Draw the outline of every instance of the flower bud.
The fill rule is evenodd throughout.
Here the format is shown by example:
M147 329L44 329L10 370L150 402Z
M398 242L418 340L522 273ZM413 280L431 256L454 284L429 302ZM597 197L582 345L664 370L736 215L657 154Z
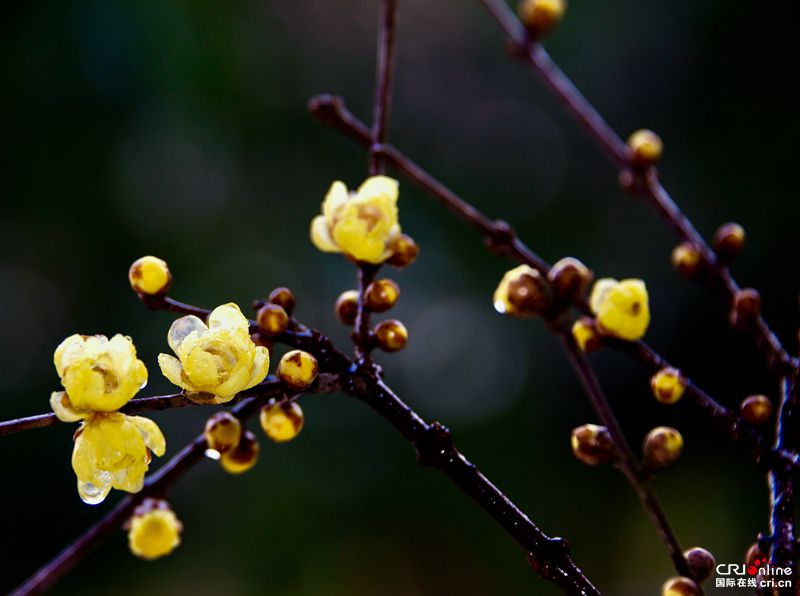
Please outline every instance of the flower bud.
M773 407L771 401L765 395L752 395L743 400L740 406L742 418L749 424L754 425L761 425L767 422L771 418Z
M295 299L291 290L285 287L278 287L271 291L268 298L268 302L282 307L289 316L292 312L295 306Z
M131 266L129 270L129 282L134 291L143 295L162 295L166 293L171 285L172 281L171 273L165 261L153 256L145 256L135 261Z
M377 344L380 349L386 352L393 352L398 351L404 348L408 339L408 333L406 328L400 320L390 319L381 322L376 326L374 331Z
M518 12L520 19L532 37L539 37L553 30L561 22L566 10L566 0L521 0L518 7Z
M588 465L594 466L607 463L611 460L614 452L613 444L609 433L606 427L592 424L587 424L573 429L571 437L571 444L574 455L579 460Z
M226 452L234 448L239 444L243 433L241 422L234 416L228 412L221 411L214 414L207 421L204 430L204 435L208 448L220 453Z
M645 467L654 470L667 468L675 463L681 454L683 447L683 439L681 434L674 428L661 426L655 428L649 432L645 439L643 448L644 454L644 461Z
M419 247L412 237L406 234L400 234L393 238L388 249L392 250L392 255L386 262L391 265L399 268L403 268L413 263L417 257L419 252Z
M709 578L714 572L716 565L716 561L713 555L707 550L701 547L694 547L684 552L684 556L695 578L698 582L702 582Z
M239 443L235 448L222 453L219 461L222 468L227 472L231 474L241 474L251 469L257 462L260 450L260 446L254 434L249 431L245 431Z
M697 277L704 265L703 257L699 248L694 244L690 242L682 242L673 249L671 257L672 266L680 275L688 279L693 279Z
M550 292L546 281L538 271L527 265L521 265L505 273L495 292L493 299L495 308L499 313L521 318L528 318L540 315L550 307Z
M629 138L627 143L630 153L631 164L635 167L642 169L650 167L656 164L661 158L663 151L663 144L659 136L651 130L641 129L634 132Z
M358 311L358 301L359 295L356 290L349 290L342 293L337 299L335 305L335 311L338 318L344 325L351 326L355 323Z
M732 311L732 320L736 323L751 321L760 315L761 301L761 297L759 292L752 288L745 288L737 292L734 297Z
M689 578L680 576L669 578L662 586L662 596L698 596L700 592L699 588L695 582Z
M261 333L269 337L275 337L283 333L287 329L289 322L289 316L282 306L275 304L269 303L264 305L258 310L257 317L257 323Z
M686 382L679 370L670 367L666 367L657 372L651 379L651 388L656 399L663 404L673 404L680 400L684 393L686 386Z
M721 259L728 261L739 255L742 251L744 246L746 235L744 230L741 225L733 222L729 222L719 227L713 238L712 245L715 252Z
M259 419L262 428L264 432L272 441L280 443L289 441L293 439L299 434L303 427L304 423L304 415L302 409L295 401L289 404L274 404L263 407L260 412Z
M587 290L593 279L593 273L580 261L571 257L566 257L555 263L548 273L548 280L555 295L563 299L571 299L580 296Z
M390 279L380 279L370 283L365 292L365 305L372 311L378 313L384 312L392 308L396 303L400 295L400 289L396 282Z
M138 557L147 560L152 560L170 554L180 543L180 537L183 527L167 502L159 499L147 498L134 511L133 515L125 524L128 531L128 541L131 552Z
M595 321L588 317L582 317L574 322L572 328L572 335L580 349L584 352L589 353L599 350L602 346L602 339L596 328Z
M279 362L276 373L279 379L290 388L297 391L301 391L307 388L316 380L318 373L318 364L316 358L307 352L300 350L291 350L284 355Z

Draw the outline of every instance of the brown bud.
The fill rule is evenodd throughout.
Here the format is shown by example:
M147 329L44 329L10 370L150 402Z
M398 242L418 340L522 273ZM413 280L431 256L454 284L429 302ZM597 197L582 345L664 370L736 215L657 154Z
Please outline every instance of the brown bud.
M684 556L695 578L699 582L703 582L711 576L715 569L716 565L716 561L713 555L707 550L701 547L694 547L684 552Z
M400 297L400 289L397 283L390 279L381 279L373 282L366 288L365 295L365 303L370 310L377 313L384 312L392 308Z
M377 326L374 331L377 344L380 349L387 352L394 352L400 350L405 347L408 339L408 332L404 325L399 321L395 319L391 319L380 322Z
M662 586L662 596L696 596L700 594L699 586L690 578L678 576L668 579Z
M748 424L755 425L761 425L767 422L771 417L773 408L770 399L763 395L752 395L743 400L740 407L742 417Z
M672 252L671 258L672 266L680 275L689 279L695 279L704 265L704 260L700 249L694 244L690 242L683 242L675 247Z
M573 452L576 458L582 462L588 465L594 466L607 463L611 460L614 452L613 445L610 435L606 427L592 424L587 424L573 429L571 437L571 444Z
M570 257L566 257L555 263L548 273L548 280L553 291L558 297L565 299L570 299L581 295L587 290L593 279L593 274L580 260Z
M494 305L496 310L501 313L516 317L527 318L540 315L550 307L550 292L547 282L538 271L527 265L520 265L506 273L494 293Z
M656 164L661 158L663 151L663 144L660 138L655 132L645 129L641 129L634 132L629 138L627 143L629 150L631 164L636 168L647 168Z
M729 222L719 227L713 238L712 245L714 250L719 257L724 260L730 260L739 255L742 251L744 246L746 235L744 230L741 225L733 222Z
M655 428L649 432L645 439L643 447L645 467L654 470L667 468L675 463L680 456L683 448L683 439L681 434L674 428L663 426Z
M273 304L280 306L287 312L290 316L295 306L295 299L293 293L287 287L277 287L269 294L268 301Z
M389 248L392 252L392 255L386 262L391 265L399 268L403 268L413 263L416 259L419 253L419 247L412 237L406 234L400 234L391 241Z
M518 7L518 12L520 19L530 34L536 38L547 33L554 29L561 21L566 10L566 0L521 0Z
M236 447L221 454L219 462L222 468L227 472L233 474L240 474L245 472L252 468L257 462L260 450L260 446L254 434L249 431L245 431L241 437L240 441Z
M269 304L263 306L258 310L257 317L257 322L260 332L269 337L275 337L281 334L287 329L289 322L289 317L284 308L276 304Z
M234 448L239 444L243 432L242 425L238 418L228 412L222 411L214 414L208 419L204 428L204 435L209 449L222 453Z
M732 318L735 323L751 321L760 316L761 302L761 297L759 292L752 288L746 288L737 292L734 297L733 301Z
M358 307L358 292L355 290L348 290L341 294L336 301L335 306L335 312L340 321L345 325L350 326L354 325L357 317Z

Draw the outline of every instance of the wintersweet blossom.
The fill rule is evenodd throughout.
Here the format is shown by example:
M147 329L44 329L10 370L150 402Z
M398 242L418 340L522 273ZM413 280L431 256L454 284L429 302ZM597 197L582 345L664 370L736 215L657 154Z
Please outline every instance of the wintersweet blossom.
M630 341L636 341L643 337L649 325L650 315L647 290L643 281L638 279L628 279L620 281L609 278L598 279L593 288L590 299L590 307L597 317L598 329L601 333Z
M174 384L186 390L188 398L198 402L219 404L230 401L239 392L257 385L267 376L270 360L267 348L255 345L249 333L249 323L235 303L228 303L213 310L208 317L208 325L194 315L185 316L174 321L168 332L168 343L177 357L161 353L158 360L163 374Z
M331 186L322 205L322 214L313 219L310 231L311 240L318 249L325 252L341 252L357 260L376 264L384 262L393 255L392 242L401 236L401 229L399 224L397 203L399 193L397 180L384 176L372 176L365 181L356 192L350 192L342 181L335 181Z

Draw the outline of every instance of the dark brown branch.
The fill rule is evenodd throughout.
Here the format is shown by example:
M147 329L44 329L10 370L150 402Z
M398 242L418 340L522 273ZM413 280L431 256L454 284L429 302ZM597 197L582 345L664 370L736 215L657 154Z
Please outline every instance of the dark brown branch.
M145 412L184 407L196 404L181 394L164 395L133 399L119 410L126 414L133 415ZM0 436L11 434L34 429L48 427L59 423L58 418L52 413L38 415L0 422Z
M358 308L352 338L355 345L356 359L366 363L370 362L371 343L372 343L370 324L371 318L371 314L369 309L366 304L366 292L368 287L374 280L380 266L362 262L357 264L358 276Z
M724 287L726 298L730 303L740 288L731 275L729 268L718 260L716 255L690 221L678 207L659 181L657 171L652 168L643 174L635 174L631 168L628 149L624 142L556 64L538 41L531 40L526 31L504 0L481 0L505 32L511 45L512 53L530 65L547 86L597 143L615 167L625 170L631 169L632 174L641 179L633 186L645 196L658 213L675 231L681 240L690 242L699 248L720 284L712 284L714 288ZM756 345L763 353L770 368L780 373L787 370L795 374L800 366L800 361L790 356L763 318L759 316L754 324L746 330L754 339Z
M768 475L768 483L770 491L770 531L769 542L772 565L792 568L791 577L795 577L797 570L798 543L795 534L796 521L795 516L795 484L791 467L776 461ZM797 449L796 438L799 427L796 417L797 395L792 378L787 377L780 380L781 397L776 424L776 435L774 447L776 451ZM792 587L779 592L787 596L796 593Z
M372 370L359 368L349 377L344 387L346 393L370 406L394 426L417 450L418 459L422 465L439 469L489 514L528 552L531 566L540 576L557 584L567 594L600 594L572 560L566 543L563 539L547 537L527 516L456 449L449 430L437 422L428 424L385 385Z
M387 139L392 97L392 86L394 74L396 34L397 0L382 0L378 31L378 45L376 67L376 78L373 123L371 134L372 146L376 147L384 143ZM369 169L370 175L383 174L385 169L383 156L378 151L370 151L369 158Z
M608 430L618 456L617 464L643 504L667 549L676 571L681 575L692 578L692 573L684 556L676 535L670 525L660 501L642 471L637 459L627 441L595 374L591 368L585 354L576 344L571 334L567 332L561 332L560 338L570 361L600 421Z

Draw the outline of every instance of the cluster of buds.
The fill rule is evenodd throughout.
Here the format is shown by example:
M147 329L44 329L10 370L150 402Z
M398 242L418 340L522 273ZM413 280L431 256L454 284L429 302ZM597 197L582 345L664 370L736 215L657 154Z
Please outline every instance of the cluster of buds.
M394 307L400 296L400 289L396 281L386 278L373 281L365 288L362 308L371 313L384 313ZM396 319L390 319L379 322L375 327L372 334L375 344L382 350L386 352L395 352L405 347L408 339L408 332L402 322ZM335 305L336 316L344 325L353 326L356 322L359 309L359 293L355 290L349 290L342 293L337 299Z
M267 338L273 338L278 336L285 332L289 325L291 315L295 305L295 299L293 293L288 288L282 287L278 287L271 292L266 302L258 302L253 305L258 308L256 319L260 335Z
M213 459L217 459L224 470L231 474L241 474L251 469L257 462L260 450L260 446L254 434L244 428L240 420L228 412L217 412L207 420L204 430L204 435L207 445L206 455Z
M552 317L579 298L587 291L593 279L593 272L580 261L572 257L565 257L554 264L545 275L532 267L524 264L506 272L495 290L493 297L494 307L499 313L518 318Z
M702 279L708 276L711 268L702 248L693 242L685 241L679 244L673 249L671 259L673 268L682 276L688 279ZM729 222L720 226L716 231L713 238L712 245L716 261L726 265L743 251L746 234L741 225L733 222Z

